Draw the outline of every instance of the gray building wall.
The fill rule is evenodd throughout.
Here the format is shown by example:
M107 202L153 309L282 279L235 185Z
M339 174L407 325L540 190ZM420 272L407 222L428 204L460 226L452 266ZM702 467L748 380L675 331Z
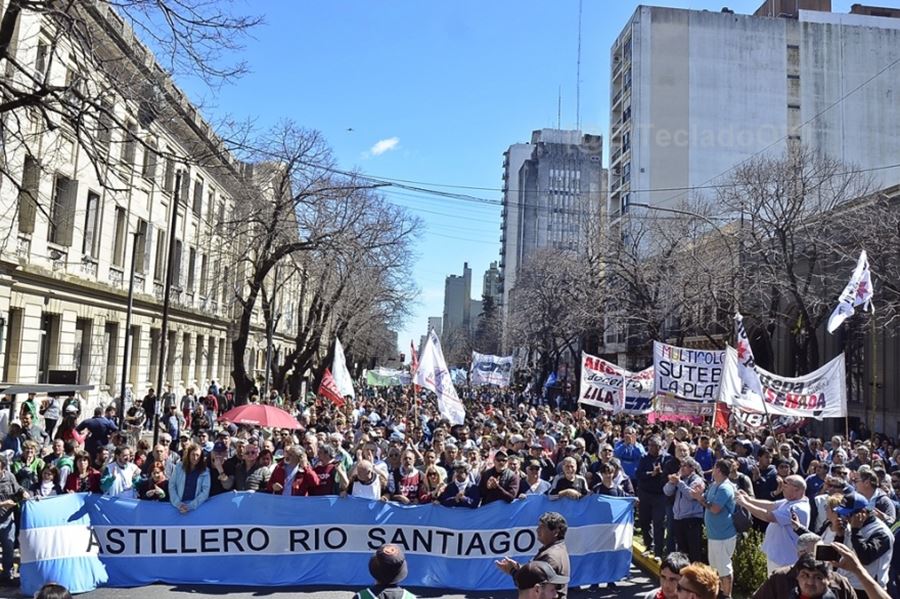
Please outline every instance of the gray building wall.
M611 49L610 216L615 219L629 202L669 207L691 197L687 188L722 182L734 166L758 153L780 155L792 139L867 170L900 163L900 121L896 117L897 94L900 89L900 69L889 69L850 94L895 59L900 42L900 19L800 10L798 19L766 17L643 6L638 9ZM878 187L887 187L900 180L900 168L871 171Z

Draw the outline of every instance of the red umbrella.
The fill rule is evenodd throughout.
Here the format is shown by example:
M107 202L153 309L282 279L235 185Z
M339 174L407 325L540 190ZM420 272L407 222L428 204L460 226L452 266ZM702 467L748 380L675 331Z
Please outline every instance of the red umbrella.
M287 412L274 406L261 404L248 404L231 409L222 415L221 419L228 422L266 427L293 429L301 428L301 426L293 416Z

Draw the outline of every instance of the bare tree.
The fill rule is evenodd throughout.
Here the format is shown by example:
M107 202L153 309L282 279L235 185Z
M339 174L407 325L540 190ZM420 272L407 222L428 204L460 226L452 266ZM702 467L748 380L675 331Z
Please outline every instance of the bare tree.
M244 361L253 314L265 283L275 267L294 256L305 254L318 259L325 277L335 276L327 272L330 259L335 259L336 278L325 280L310 279L313 285L321 282L323 295L317 300L322 311L334 307L335 289L329 281L337 281L338 297L351 281L367 281L365 272L341 270L339 257L347 268L367 268L368 276L394 276L395 271L385 266L398 259L392 252L408 250L406 243L416 229L417 220L373 192L373 186L335 173L330 151L318 132L301 128L291 123L283 123L264 135L255 148L248 148L246 161L255 165L245 171L245 186L237 199L233 217L224 224L225 237L231 245L225 251L236 259L233 293L237 304L236 324L232 344L234 363L233 377L237 396L243 399L252 386ZM307 343L314 344L321 331L313 330ZM328 322L322 313L317 322Z
M557 366L562 356L567 352L573 356L578 350L580 338L587 332L598 329L601 324L599 281L585 254L571 251L548 248L539 251L522 266L512 293L508 327L512 345L526 350L537 357L540 364L542 378Z
M756 317L769 356L774 356L773 341L777 333L786 331L795 349L793 369L787 363L781 366L803 374L817 367L821 361L818 331L830 313L852 267L835 249L836 242L842 244L853 237L847 226L846 212L855 202L871 194L871 180L853 167L804 147L793 147L780 157L758 157L736 168L727 185L719 189L717 200L727 211L740 216L741 286L741 308ZM846 253L857 255L864 240L857 237L856 241L843 246Z
M210 142L209 128L170 80L175 74L199 77L211 85L219 85L245 72L245 64L227 64L225 55L239 49L247 33L260 22L258 18L232 14L221 8L228 5L197 0L9 0L0 14L0 117L3 121L0 166L0 176L22 189L21 155L43 159L58 144L77 144L94 168L101 185L124 190L130 183L115 167L134 161L134 147L143 146L154 165L160 156L184 161L227 163L223 142ZM186 145L184 156L169 155L142 131L157 121L176 128L192 120L207 133L179 136ZM37 206L48 216L47 207ZM120 151L109 151L116 145Z
M736 286L737 242L733 227L715 217L709 205L696 200L671 207L632 207L632 212L621 220L604 240L602 258L605 280L603 305L611 326L622 332L624 341L631 346L648 347L648 341L673 339L682 344L687 338L700 339L704 344L719 347L723 344L725 315L734 307Z

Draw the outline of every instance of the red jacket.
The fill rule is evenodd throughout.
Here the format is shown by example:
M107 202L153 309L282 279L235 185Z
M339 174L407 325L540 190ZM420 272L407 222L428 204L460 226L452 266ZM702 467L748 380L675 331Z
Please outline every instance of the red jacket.
M100 493L100 472L92 468L88 472L88 486L91 493ZM79 492L79 475L75 472L71 472L68 476L65 482L64 490L67 492Z
M292 482L291 496L307 496L311 490L319 485L319 479L317 475L311 467L307 466L303 471L299 469ZM267 489L269 493L278 494L273 489L274 484L279 482L283 487L286 476L286 468L283 461L276 466L271 475L267 485Z

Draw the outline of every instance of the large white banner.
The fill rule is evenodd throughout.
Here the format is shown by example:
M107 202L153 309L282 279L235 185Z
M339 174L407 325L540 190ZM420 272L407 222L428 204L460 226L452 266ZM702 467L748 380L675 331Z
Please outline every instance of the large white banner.
M472 362L470 372L470 381L472 385L491 385L508 388L513 368L513 356L498 356L479 353L472 351Z
M652 367L636 373L627 370L600 358L583 352L579 397L579 403L595 406L614 413L623 412L634 414L645 414L651 412L653 392L653 371Z
M722 381L720 401L734 406L745 412L764 413L779 415L820 419L834 417L843 417L847 415L847 402L844 353L838 356L820 368L806 375L798 377L781 377L756 366L762 386L763 397L749 390L743 390L739 371L737 351L728 347Z
M711 416L714 411L714 403L719 396L725 357L725 350L704 350L678 347L654 341L654 370L655 390L657 397L657 409L660 413L685 416Z

